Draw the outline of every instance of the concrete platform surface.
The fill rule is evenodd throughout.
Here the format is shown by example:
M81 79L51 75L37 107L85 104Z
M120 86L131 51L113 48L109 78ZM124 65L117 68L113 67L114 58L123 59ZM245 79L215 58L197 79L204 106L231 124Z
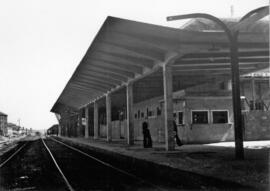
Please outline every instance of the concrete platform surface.
M86 146L94 147L98 149L104 150L136 158L137 159L145 160L177 169L191 172L203 175L240 183L240 184L254 187L260 190L270 190L269 181L269 162L270 156L269 157L270 141L258 141L246 142L244 143L245 151L245 160L236 160L234 153L234 142L227 142L211 144L191 145L184 145L180 147L176 147L176 151L166 151L163 144L155 143L154 144L153 148L144 149L141 142L135 142L135 145L131 146L127 145L124 140L114 140L109 143L101 139L97 140L81 138L60 137L62 139Z

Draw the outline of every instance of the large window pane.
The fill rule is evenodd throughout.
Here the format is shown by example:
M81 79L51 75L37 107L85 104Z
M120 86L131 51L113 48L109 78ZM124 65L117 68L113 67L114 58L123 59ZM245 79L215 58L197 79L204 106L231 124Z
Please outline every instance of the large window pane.
M207 124L208 122L208 112L206 111L192 111L192 123L195 124Z
M212 111L213 121L213 123L228 123L228 112L226 111Z

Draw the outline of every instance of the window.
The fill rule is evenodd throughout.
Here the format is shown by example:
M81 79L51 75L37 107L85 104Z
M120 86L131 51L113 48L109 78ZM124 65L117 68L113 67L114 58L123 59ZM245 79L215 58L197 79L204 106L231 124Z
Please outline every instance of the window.
M208 122L208 111L192 111L192 123L195 124L207 124Z
M178 124L183 124L183 112L178 112Z
M135 119L137 119L137 114L135 114Z
M144 118L144 112L141 112L141 118Z
M228 111L212 111L213 123L217 123L220 124L224 123L228 123Z
M154 111L150 110L148 110L148 115L146 116L150 117L154 117Z
M139 119L141 114L139 109L138 111L138 119Z

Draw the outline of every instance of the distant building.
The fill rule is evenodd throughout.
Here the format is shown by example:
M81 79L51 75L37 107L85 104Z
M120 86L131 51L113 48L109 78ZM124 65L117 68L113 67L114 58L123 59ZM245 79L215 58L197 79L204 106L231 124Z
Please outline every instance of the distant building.
M58 124L56 124L52 126L47 130L47 134L50 135L58 135Z
M18 126L15 124L11 123L7 123L7 135L10 137L19 136L20 132L20 126Z
M7 119L8 115L4 113L0 112L0 135L4 136L7 135Z

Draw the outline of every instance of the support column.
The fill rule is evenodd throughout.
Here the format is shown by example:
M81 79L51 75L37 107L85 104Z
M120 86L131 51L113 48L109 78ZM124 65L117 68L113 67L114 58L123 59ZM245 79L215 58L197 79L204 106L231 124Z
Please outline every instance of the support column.
M82 122L82 112L80 109L78 116L78 122L77 133L77 137L80 137L81 136Z
M72 117L69 118L68 127L68 136L70 137L74 136L73 135L72 131L73 125Z
M235 142L235 154L237 159L244 159L243 135L242 124L241 102L240 93L240 82L238 54L238 50L237 35L235 32L230 42L230 50L232 78L232 92L233 106L234 122Z
M128 83L127 87L126 87L127 105L127 141L128 145L133 145L134 143L134 127L133 110L133 83Z
M255 103L256 99L256 95L255 86L255 80L253 75L251 78L252 95L253 106L253 110L257 109L256 108L256 101Z
M68 121L67 132L67 136L70 137L71 137L71 130L72 124L71 123L71 119L70 117Z
M69 137L69 121L68 119L66 126L66 137Z
M112 139L112 130L111 115L111 94L108 93L106 96L106 120L107 124L106 122L107 126L107 140L109 143Z
M85 138L89 138L89 106L86 106L85 109L85 122L86 120L85 129Z
M68 119L65 124L65 135L67 138L68 134Z
M174 135L173 124L173 94L172 71L171 66L165 65L163 67L163 76L164 96L164 109L165 129L165 146L166 150L170 151L175 149Z
M99 119L98 114L98 104L96 100L94 103L94 139L98 139L98 117Z
M73 116L72 123L72 133L73 137L76 137L77 134L76 129L77 131L76 127L77 129L77 123L76 116Z
M62 127L62 136L65 136L65 128L66 124L67 123L63 122Z
M76 133L75 134L76 126L75 122L74 117L72 117L71 122L71 136L74 137L75 137Z
M61 136L61 123L59 121L58 128L58 136Z

